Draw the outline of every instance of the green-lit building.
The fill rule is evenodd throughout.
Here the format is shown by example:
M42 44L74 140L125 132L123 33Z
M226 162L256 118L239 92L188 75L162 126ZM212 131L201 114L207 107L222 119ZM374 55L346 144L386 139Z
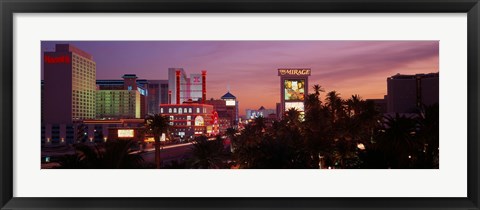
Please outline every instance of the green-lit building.
M137 90L98 90L96 94L96 116L101 119L104 118L141 118L141 113L140 92Z
M109 119L142 118L145 116L148 109L147 99L148 91L148 84L146 80L138 80L135 74L125 74L122 78L124 80L97 80L96 103L96 119Z

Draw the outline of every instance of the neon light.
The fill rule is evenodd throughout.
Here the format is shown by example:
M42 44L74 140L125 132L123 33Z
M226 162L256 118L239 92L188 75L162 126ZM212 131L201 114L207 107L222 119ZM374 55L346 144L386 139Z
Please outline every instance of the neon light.
M278 76L291 75L301 75L310 76L311 70L312 69L278 69Z
M50 64L60 63L64 63L69 64L71 62L70 57L65 55L66 56L53 57L46 55L44 57L44 62Z

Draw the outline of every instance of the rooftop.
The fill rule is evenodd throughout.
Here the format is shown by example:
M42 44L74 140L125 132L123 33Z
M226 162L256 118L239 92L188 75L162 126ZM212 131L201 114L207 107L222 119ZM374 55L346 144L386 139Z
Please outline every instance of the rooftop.
M226 93L226 94L221 97L221 99L236 99L236 97L232 94L229 92Z

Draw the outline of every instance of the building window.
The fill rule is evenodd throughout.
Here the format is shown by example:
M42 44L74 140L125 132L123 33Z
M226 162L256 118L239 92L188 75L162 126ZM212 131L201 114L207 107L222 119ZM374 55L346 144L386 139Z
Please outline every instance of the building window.
M191 116L187 116L187 120L191 120Z
M173 110L174 113L177 113L177 109L175 107Z
M200 113L200 108L197 107L196 112L196 113Z
M189 113L192 113L192 108L189 108Z
M163 113L163 108L162 109L161 107L160 112Z
M178 111L179 114L182 114L182 108L179 108Z
M187 108L184 108L184 113L187 113Z
M172 108L169 108L169 111L167 112L172 113Z

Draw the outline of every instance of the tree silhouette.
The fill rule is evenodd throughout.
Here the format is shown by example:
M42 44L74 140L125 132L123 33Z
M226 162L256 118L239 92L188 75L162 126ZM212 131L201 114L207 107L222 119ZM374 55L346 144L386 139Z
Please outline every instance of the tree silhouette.
M74 145L75 151L76 151L75 155L69 155L62 157L59 161L59 168L66 169L120 169L143 168L143 158L138 154L132 154L131 147L136 143L131 140L111 140L107 142L93 146L85 144L78 144Z
M200 136L195 139L192 150L192 157L188 160L190 168L203 169L216 169L227 168L226 159L227 153L224 149L223 145L223 141L220 136L217 136L215 140L209 141L206 136Z
M163 132L164 134L169 135L168 131L170 126L168 117L157 114L154 115L150 116L148 116L145 120L145 132L154 136L155 144L154 142L155 152L155 159L156 167L159 168L161 167L160 152L160 138Z

